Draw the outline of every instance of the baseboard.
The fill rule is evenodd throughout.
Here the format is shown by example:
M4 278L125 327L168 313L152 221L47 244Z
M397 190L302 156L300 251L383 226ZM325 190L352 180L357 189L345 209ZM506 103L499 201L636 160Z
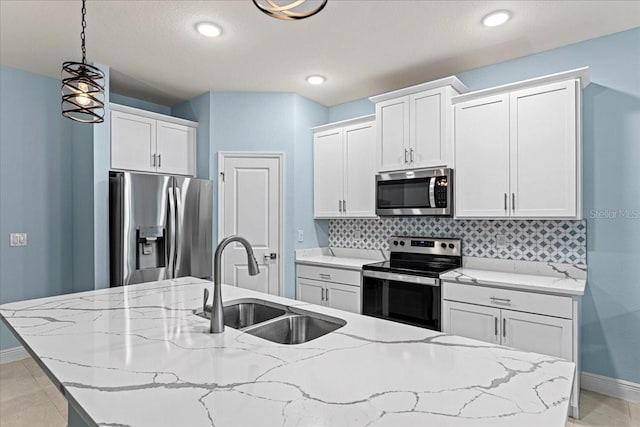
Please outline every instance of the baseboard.
M580 378L581 382L581 388L599 393L605 395L633 402L640 402L640 384L623 380L613 378L585 372L581 372Z
M22 345L18 347L16 347L3 350L0 350L0 364L10 363L11 362L24 359L30 356L29 355Z

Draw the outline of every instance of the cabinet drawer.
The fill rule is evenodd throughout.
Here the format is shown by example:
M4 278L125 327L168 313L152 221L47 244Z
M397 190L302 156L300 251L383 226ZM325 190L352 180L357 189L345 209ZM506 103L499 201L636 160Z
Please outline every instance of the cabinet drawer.
M443 299L447 300L494 307L558 317L572 319L572 301L571 297L567 297L520 291L475 285L471 285L447 282L443 282Z
M325 281L325 282L330 282L341 283L354 286L360 286L361 272L357 271L334 268L304 265L296 264L297 272L296 277Z

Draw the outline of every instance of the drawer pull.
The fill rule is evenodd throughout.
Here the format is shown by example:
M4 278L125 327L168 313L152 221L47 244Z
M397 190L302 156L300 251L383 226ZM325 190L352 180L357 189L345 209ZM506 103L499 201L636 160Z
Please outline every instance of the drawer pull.
M508 298L502 298L494 297L490 297L491 302L495 303L499 303L510 304L511 302L512 301Z
M329 274L323 273L319 273L319 276L324 279L331 279L331 275Z

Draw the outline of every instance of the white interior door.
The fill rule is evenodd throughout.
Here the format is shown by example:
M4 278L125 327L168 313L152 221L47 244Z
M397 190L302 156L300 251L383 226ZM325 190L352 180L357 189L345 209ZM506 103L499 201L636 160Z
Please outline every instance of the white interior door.
M277 154L262 155L250 153L244 154L234 154L220 153L220 202L219 211L220 231L219 240L230 235L238 235L247 239L251 244L260 268L260 274L253 276L248 275L247 259L245 249L239 244L234 242L226 248L223 258L223 283L261 292L277 295L281 294L282 238L282 172L283 160L281 155Z

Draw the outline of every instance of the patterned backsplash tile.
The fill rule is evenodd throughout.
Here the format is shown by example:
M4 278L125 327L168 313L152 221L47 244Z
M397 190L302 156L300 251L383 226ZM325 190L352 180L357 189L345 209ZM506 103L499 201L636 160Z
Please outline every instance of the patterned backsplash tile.
M517 260L586 264L586 221L564 220L458 220L450 218L432 217L384 217L377 219L334 219L329 221L329 246L334 247L388 250L388 238L393 235L462 238L463 256ZM507 243L502 247L497 247L496 235L504 235Z

